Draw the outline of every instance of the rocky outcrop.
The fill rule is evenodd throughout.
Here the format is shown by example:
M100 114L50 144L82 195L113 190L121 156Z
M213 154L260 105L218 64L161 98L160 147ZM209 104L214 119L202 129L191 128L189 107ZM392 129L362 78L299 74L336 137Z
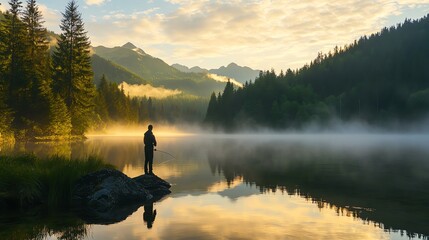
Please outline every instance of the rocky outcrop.
M84 176L77 181L73 190L72 201L73 205L77 207L83 215L83 217L87 222L108 224L124 220L141 206L150 201L156 201L172 192L168 189L172 186L169 183L154 175L144 175L134 178L130 178L121 172L113 169L105 169Z
M142 185L146 190L150 192L150 193L153 197L152 201L156 201L160 199L166 195L170 194L172 192L168 189L172 186L169 183L155 175L147 174L143 175L141 175L137 177L133 178L133 180Z

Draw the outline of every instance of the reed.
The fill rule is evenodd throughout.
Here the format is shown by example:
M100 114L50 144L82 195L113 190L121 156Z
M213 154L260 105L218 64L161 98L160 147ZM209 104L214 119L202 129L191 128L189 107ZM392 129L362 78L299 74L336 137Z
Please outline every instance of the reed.
M39 204L46 204L50 207L68 206L71 202L72 191L75 183L79 178L86 174L105 168L113 168L113 166L105 163L100 159L92 156L82 159L69 159L59 156L54 156L42 159L32 155L22 155L18 156L0 156L0 205L7 206L24 207Z

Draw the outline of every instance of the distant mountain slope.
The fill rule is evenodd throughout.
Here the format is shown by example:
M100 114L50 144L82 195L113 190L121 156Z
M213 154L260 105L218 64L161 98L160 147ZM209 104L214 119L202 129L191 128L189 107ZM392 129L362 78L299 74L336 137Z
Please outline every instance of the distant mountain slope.
M132 43L128 43L120 47L108 48L103 46L95 47L94 50L96 54L119 65L124 67L141 77L150 81L175 79L183 77L183 73L165 63L165 62L158 58L153 57L147 54L142 50L136 47Z
M126 82L130 84L147 84L148 82L135 74L130 72L126 69L111 62L101 57L94 53L91 57L91 61L94 74L94 82L97 84L100 80L103 74L104 74L108 80L117 83Z
M188 66L181 65L176 63L177 64L170 65L173 67L182 72L189 73L207 73L210 72L206 69L201 68L197 66L190 68L186 67Z
M235 63L230 63L227 67L223 66L218 69L211 69L209 70L201 68L197 66L190 68L186 66L178 64L174 64L171 66L182 72L191 73L210 73L235 79L239 82L244 84L247 81L251 81L255 80L255 78L259 76L259 74L260 70L254 70L248 67L244 67L240 66Z
M231 63L226 67L223 66L218 69L212 69L208 72L213 73L218 75L230 77L242 83L244 83L251 80L254 81L257 76L258 78L260 70L254 70L250 68L245 66L245 67L240 66L234 63Z
M162 60L154 57L146 53L131 43L127 43L120 47L109 48L102 46L100 46L93 48L96 55L108 60L116 65L120 66L125 69L150 83L154 86L162 86L169 89L178 89L189 94L201 96L207 96L213 91L217 92L222 90L225 84L225 83L215 81L204 73L190 73L182 72L173 67L170 66Z
M92 54L91 58L91 62L94 75L94 83L98 84L103 74L104 74L109 81L115 82L119 84L124 81L130 84L147 84L148 82L139 76L116 64L110 61L103 58L96 54ZM48 39L50 50L51 54L55 49L58 40L60 36L52 31L48 31Z

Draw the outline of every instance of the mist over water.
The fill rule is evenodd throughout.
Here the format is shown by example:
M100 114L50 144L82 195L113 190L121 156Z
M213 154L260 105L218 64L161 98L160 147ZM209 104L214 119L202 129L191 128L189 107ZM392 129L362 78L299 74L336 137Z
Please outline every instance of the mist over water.
M316 133L292 131L278 132L262 129L232 134L226 134L192 126L169 127L154 124L154 133L157 138L159 151L155 152L154 173L172 183L172 194L154 205L158 213L152 229L147 229L142 219L143 206L131 214L125 221L106 226L92 225L86 238L97 239L112 239L116 237L164 239L179 238L185 239L194 238L203 239L234 238L253 239L257 238L280 239L286 237L308 239L395 239L424 238L428 236L429 209L427 205L429 198L429 135L422 133L391 133L380 131L325 131ZM132 178L143 173L144 158L142 136L146 127L130 129L119 126L109 130L107 135L91 135L85 142L72 144L60 151L74 157L98 155ZM43 155L53 151L54 145L33 144L22 147L16 151L24 150Z

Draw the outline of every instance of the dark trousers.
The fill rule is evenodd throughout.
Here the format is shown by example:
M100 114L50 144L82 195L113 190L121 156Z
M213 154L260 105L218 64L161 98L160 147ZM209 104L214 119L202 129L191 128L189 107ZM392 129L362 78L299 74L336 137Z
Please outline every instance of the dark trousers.
M150 146L145 146L144 151L145 149L145 173L152 173L153 158L153 154L154 148Z

